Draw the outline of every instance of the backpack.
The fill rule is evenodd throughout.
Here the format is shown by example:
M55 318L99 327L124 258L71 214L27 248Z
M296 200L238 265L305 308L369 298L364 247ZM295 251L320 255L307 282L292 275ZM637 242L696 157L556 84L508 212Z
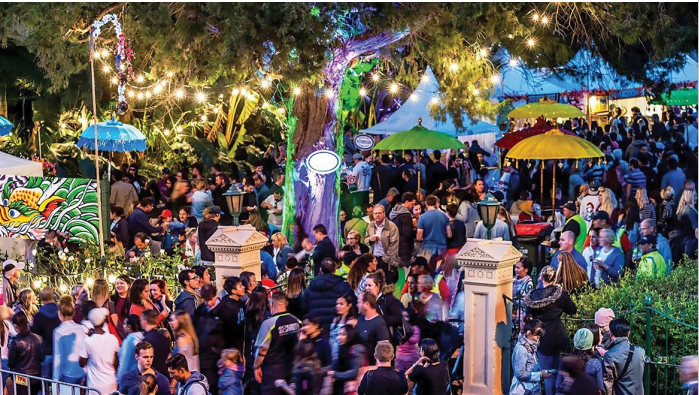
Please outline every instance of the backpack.
M401 307L401 324L396 327L388 327L391 335L391 342L396 345L401 345L408 341L414 332L413 328L410 324L408 320L403 313L402 304ZM381 316L385 315L384 314L379 304L376 305Z
M188 384L181 388L178 395L187 395L187 392L191 385L199 384L204 390L205 391L205 395L212 395L211 393L201 381L195 381Z

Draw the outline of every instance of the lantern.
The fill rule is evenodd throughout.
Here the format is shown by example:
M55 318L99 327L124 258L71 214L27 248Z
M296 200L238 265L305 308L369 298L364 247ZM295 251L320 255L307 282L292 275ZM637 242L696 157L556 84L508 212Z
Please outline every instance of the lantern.
M238 218L242 211L243 197L245 193L239 189L235 185L231 185L228 191L227 191L222 195L225 197L229 212L233 218L233 226L239 226L239 222Z
M488 239L492 238L491 237L491 230L495 225L500 205L500 202L496 199L493 196L489 191L485 198L478 203L477 206L478 212L483 222L483 225L486 226Z

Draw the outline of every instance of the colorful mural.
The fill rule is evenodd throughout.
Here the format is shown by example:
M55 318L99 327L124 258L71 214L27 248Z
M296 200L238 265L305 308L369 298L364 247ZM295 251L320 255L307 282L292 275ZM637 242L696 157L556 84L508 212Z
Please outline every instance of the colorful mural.
M0 237L20 238L34 240L41 240L48 230L55 230L70 236L71 241L97 241L99 236L98 199L95 180L70 178L52 178L0 175Z

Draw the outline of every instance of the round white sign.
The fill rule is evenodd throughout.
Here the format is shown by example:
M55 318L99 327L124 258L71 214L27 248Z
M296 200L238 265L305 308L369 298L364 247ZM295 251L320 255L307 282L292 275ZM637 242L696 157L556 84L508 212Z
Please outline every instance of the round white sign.
M375 146L374 141L372 137L370 135L366 134L360 134L354 137L354 143L356 147L360 150L370 150Z
M334 151L326 150L320 150L312 153L307 157L306 162L309 169L314 172L320 174L328 174L337 170L341 164L341 158Z

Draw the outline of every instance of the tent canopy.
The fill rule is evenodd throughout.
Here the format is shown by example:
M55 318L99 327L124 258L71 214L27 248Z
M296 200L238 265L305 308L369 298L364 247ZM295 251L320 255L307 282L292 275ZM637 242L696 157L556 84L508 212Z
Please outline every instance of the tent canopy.
M7 175L34 176L43 177L42 163L24 159L23 159L1 152L0 153L0 174Z
M460 135L474 135L482 133L493 132L497 130L495 125L480 121L473 123L467 115L463 117L464 132L458 132L450 115L446 115L446 122L435 121L430 114L432 98L439 98L439 85L430 67L428 67L420 83L411 96L401 107L387 119L365 130L360 130L361 133L388 135L411 129L418 123L418 118L422 118L422 126L428 129L455 136Z

